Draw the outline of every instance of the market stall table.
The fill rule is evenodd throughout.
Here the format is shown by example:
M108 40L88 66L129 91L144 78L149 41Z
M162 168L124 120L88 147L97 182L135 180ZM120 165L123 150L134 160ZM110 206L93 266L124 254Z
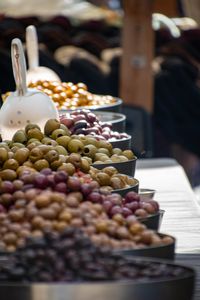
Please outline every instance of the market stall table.
M177 261L196 268L197 272L197 282L196 287L195 300L200 299L200 219L200 207L197 202L195 196L183 169L175 160L169 159L148 159L144 160L139 160L137 164L136 177L140 183L140 188L148 188L156 190L155 198L160 204L161 208L165 210L165 212L161 228L161 232L167 232L174 236L177 240L176 250L177 256Z

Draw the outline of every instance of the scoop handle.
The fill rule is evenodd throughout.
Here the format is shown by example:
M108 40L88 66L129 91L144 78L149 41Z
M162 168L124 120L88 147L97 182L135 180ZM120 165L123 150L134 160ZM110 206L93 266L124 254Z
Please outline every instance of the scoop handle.
M27 93L26 78L26 65L24 53L22 45L21 40L17 38L16 38L12 40L11 49L11 53L13 72L14 76L16 85L16 90L17 88L18 95L22 96L26 94Z
M27 53L28 57L29 69L33 69L39 66L38 49L38 41L37 34L35 26L31 25L26 28L26 41Z

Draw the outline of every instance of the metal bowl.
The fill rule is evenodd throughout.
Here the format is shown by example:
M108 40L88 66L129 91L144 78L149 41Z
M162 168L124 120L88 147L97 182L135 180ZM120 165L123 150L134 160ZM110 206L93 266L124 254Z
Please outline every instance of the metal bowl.
M99 111L94 111L95 114L101 122L108 123L112 125L112 130L114 131L121 132L125 132L126 128L126 116L123 114L113 112Z
M68 112L74 111L75 110L84 109L88 109L92 111L98 111L115 112L119 112L121 111L121 107L123 102L122 99L118 98L114 98L116 99L115 103L104 105L88 106L80 106L74 109L60 110L59 109L59 113L64 114Z
M125 162L113 163L108 163L96 164L92 164L93 167L101 170L102 169L106 167L111 166L115 167L118 171L120 173L128 175L134 177L135 173L135 172L137 157L136 157L133 159Z
M122 150L131 149L131 142L132 138L129 134L127 138L118 139L112 140L114 141L108 140L111 144L112 144L113 148L120 148Z
M137 193L138 193L139 187L139 182L138 180L134 178L135 180L135 185L127 187L127 188L118 189L112 190L112 193L117 193L121 195L123 198L128 192L133 191Z
M171 266L178 266L184 269L185 273L181 276L162 279L157 278L150 280L144 279L139 281L135 280L102 282L56 283L46 284L48 283L22 284L17 283L15 284L1 284L0 286L1 300L14 300L18 299L31 300L78 300L103 300L107 299L112 300L159 300L191 300L194 292L195 277L195 273L193 269L175 264L170 263L166 261L161 260L138 258L134 257L134 261L142 261L153 262L155 265L164 263Z
M156 191L152 189L148 189L140 188L139 191L139 195L143 197L141 198L149 198L147 199L152 198L152 200L154 196Z
M159 236L164 237L171 237L173 240L174 241L170 244L163 245L157 246L149 246L144 248L134 249L116 250L116 252L126 255L131 256L135 256L146 257L162 259L168 259L173 260L175 256L175 245L176 241L174 237L170 236L165 234L159 233Z
M159 230L162 222L163 216L165 211L163 210L159 210L158 212L145 218L138 218L138 220L147 226L147 228L155 230Z

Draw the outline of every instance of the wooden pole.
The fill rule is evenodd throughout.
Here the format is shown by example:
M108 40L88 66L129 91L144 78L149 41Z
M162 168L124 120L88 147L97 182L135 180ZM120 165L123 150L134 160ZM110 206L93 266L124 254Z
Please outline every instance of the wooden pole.
M121 64L120 79L120 95L126 104L135 105L145 108L147 111L151 112L153 107L153 77L151 65L153 57L154 42L152 26L152 20L153 0L123 0L124 10L124 22L122 34L122 44L123 52Z

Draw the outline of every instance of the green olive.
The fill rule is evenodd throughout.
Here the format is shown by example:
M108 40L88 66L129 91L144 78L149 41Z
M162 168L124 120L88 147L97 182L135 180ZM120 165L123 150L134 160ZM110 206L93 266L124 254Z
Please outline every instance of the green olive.
M42 169L49 168L49 162L48 164L47 160L43 159L39 159L41 160L37 160L34 164L34 168L38 171L41 171Z
M74 153L70 154L66 161L67 162L72 163L76 168L80 168L81 164L81 156L77 153Z
M110 184L113 188L114 189L119 189L123 188L123 185L120 179L121 178L116 177L112 177L110 180Z
M73 139L69 141L67 148L69 152L74 153L82 153L83 151L84 145L80 140L76 139Z
M119 148L113 148L112 153L112 154L121 155L122 154L122 150Z
M60 122L58 120L54 119L49 119L46 123L44 127L44 131L45 135L49 136L50 135L51 135L53 131L60 128Z
M104 148L108 149L111 154L112 151L112 144L106 141L102 140L100 140L98 144L98 148Z
M66 128L68 127L63 124L60 124L60 129L64 130L65 131L65 135L70 136L70 132L68 128Z
M38 129L36 128L32 128L34 129L30 129L27 134L28 139L34 138L38 140L39 141L40 141L44 138L44 134Z
M108 149L104 148L98 148L97 150L97 154L98 153L106 154L109 158L110 154L110 153Z
M25 143L27 141L27 137L25 131L23 130L18 130L14 135L12 139L14 143L15 142L20 143Z
M27 124L25 128L25 133L27 134L30 129L35 129L35 128L40 130L41 131L40 127L36 124Z
M80 165L81 171L82 171L86 173L88 173L90 169L90 165L88 161L86 159L82 158L81 161L81 167Z
M13 144L13 141L11 140L4 140L4 142L9 146L7 147L11 148Z
M13 159L8 159L8 161L7 159L3 165L3 169L5 170L6 169L16 170L19 166L19 162L18 164L17 160Z
M59 159L59 153L55 150L51 150L44 155L44 159L46 159L49 163L53 163L52 162Z
M5 148L8 152L10 149L7 143L5 142L1 142L0 144L0 148Z
M28 159L30 151L26 148L22 148L20 149L19 149L15 152L13 157L20 165L22 164Z
M89 137L87 136L84 143L86 145L95 145L93 146L98 147L98 141L93 137Z
M121 161L118 155L116 154L113 155L109 158L113 161L111 162L118 162L116 163L120 162L121 162Z
M52 161L50 165L52 170L57 170L63 163L63 161L60 157L58 160L54 160L53 163Z
M125 150L122 152L122 156L123 155L129 159L130 160L135 158L135 157L134 153L130 150Z
M72 176L75 172L76 171L75 166L71 163L63 163L58 169L58 170L62 170L66 172L67 174L68 172L68 175Z
M96 153L94 159L95 161L99 160L100 161L104 161L110 158L105 154L103 153Z
M15 171L10 169L7 169L0 172L0 178L3 180L13 181L14 180L17 178L17 175Z
M124 162L128 161L128 158L126 156L120 155L119 156L120 162Z
M61 155L66 155L69 153L67 151L63 146L59 145L55 147L55 150Z
M33 148L30 152L29 158L32 163L36 162L36 161L41 159L43 158L43 154L42 150L37 147Z
M53 146L44 144L39 145L38 147L43 153L44 154L45 154L51 150L53 150Z
M102 186L105 186L110 185L110 176L108 174L101 172L100 172L96 174L96 179L98 183Z
M25 148L25 145L24 144L15 142L15 143L12 144L12 147Z
M92 162L92 159L90 157L86 156L82 156L82 158L86 159L89 163L91 166Z
M38 142L38 139L34 138L32 138L27 141L27 145L32 144L30 143Z
M50 138L46 137L44 138L43 138L41 142L43 143L41 144L47 145L56 146L57 144L58 143L54 140Z
M28 145L27 146L27 147L30 151L39 145L36 144L36 142L33 142Z
M33 166L34 166L32 162L28 160L29 161L25 161L23 164L23 166L30 167L28 168L33 168Z
M57 138L56 141L57 143L65 148L67 148L68 144L71 139L69 136L61 136Z
M8 158L8 151L4 148L0 148L0 162L1 164L5 162Z
M90 157L90 158L94 158L95 155L97 151L97 149L94 145L90 144L92 145L88 145L84 146L83 153L84 155Z
M118 173L118 170L112 166L107 166L109 167L104 167L106 168L102 169L102 173L103 172L109 175L110 177L113 176L113 175Z
M55 140L59 137L64 136L66 135L65 130L61 129L57 129L53 131L51 135L51 138Z

